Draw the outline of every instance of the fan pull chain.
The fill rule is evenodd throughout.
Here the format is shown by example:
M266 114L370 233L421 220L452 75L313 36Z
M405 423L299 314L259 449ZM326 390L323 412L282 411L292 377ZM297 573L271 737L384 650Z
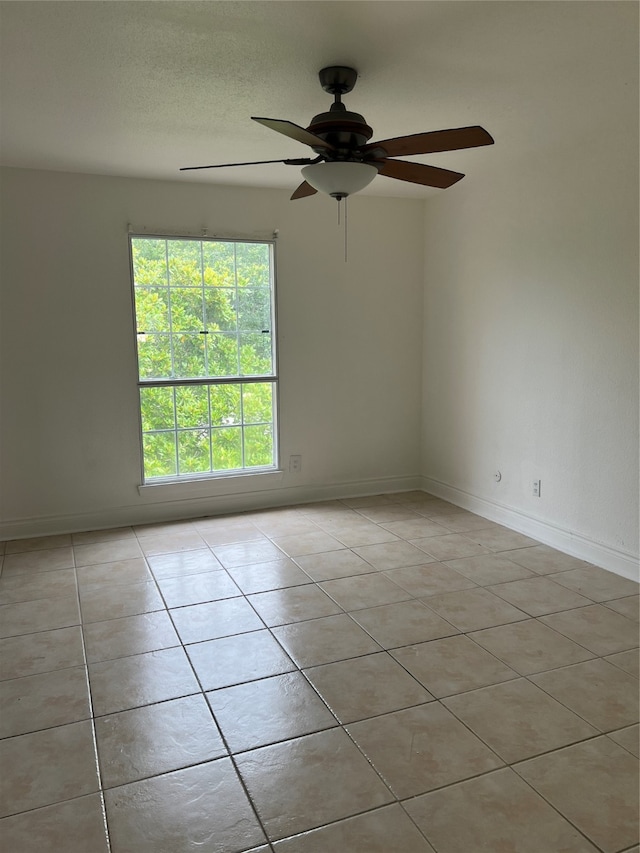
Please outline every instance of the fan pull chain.
M347 204L347 197L345 197L344 204L345 204L344 215L344 260L346 264L348 259L347 255L348 235L348 217L347 213L348 209Z

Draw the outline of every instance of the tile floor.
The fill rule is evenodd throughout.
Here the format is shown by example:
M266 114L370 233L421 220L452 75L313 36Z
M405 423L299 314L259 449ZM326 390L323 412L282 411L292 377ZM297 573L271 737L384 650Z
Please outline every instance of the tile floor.
M321 503L226 517L7 542L1 545L0 608L0 849L5 853L180 853L213 851L267 853L579 853L638 851L638 585L420 492Z

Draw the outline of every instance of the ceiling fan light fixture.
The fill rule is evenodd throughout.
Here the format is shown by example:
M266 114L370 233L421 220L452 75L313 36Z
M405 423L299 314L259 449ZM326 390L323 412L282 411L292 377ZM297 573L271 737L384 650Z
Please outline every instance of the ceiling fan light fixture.
M378 167L361 162L339 161L330 161L310 165L303 168L302 173L304 180L315 189L334 198L340 199L364 189L378 175Z

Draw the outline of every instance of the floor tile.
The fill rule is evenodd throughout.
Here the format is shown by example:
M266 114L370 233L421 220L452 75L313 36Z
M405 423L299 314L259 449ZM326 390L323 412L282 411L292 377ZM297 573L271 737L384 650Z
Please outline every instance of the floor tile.
M431 701L433 697L387 653L378 653L306 669L305 674L341 723L348 723Z
M0 610L0 638L15 636L43 631L48 631L80 624L80 615L76 596L68 595L49 599L45 608L40 600L1 605Z
M488 550L462 535L449 533L428 538L411 540L414 545L422 550L437 561L451 560L490 553Z
M258 679L285 673L295 669L294 664L273 637L269 631L264 630L256 632L241 634L187 646L187 652L204 690L212 690Z
M591 600L556 583L548 577L533 577L533 578L495 585L487 588L492 592L513 604L532 616L539 616L589 605Z
M639 741L640 735L640 726L637 724L614 732L608 732L608 737L638 758L640 758L640 745Z
M505 553L475 556L461 559L447 561L446 565L475 583L482 586L500 583L532 577L533 573L527 569L514 563Z
M73 667L82 666L84 661L81 626L72 627L17 636L0 640L0 681Z
M175 608L238 596L242 593L239 588L225 571L212 571L212 572L158 579L158 585L168 608Z
M445 512L441 513L437 513L434 519L441 525L445 527L452 532L465 534L467 536L474 531L488 528L494 526L494 523L482 517L469 513L462 512L458 513Z
M194 522L194 526L206 543L210 546L227 545L256 540L265 541L265 534L251 522L237 519L214 518L216 519L204 519Z
M273 542L286 554L291 557L295 557L343 549L345 547L343 543L339 541L324 531L319 531L310 533L300 534L293 536L276 537Z
M207 696L210 706L232 752L246 751L269 744L294 738L337 725L335 718L301 673L287 673L281 675L209 692Z
M195 643L240 633L263 629L264 625L251 606L244 598L239 597L173 609L170 613L179 635L183 643Z
M513 550L508 555L511 560L538 574L542 575L585 567L589 564L580 559L561 552L548 546L539 544L531 547Z
M407 540L421 540L432 537L447 535L450 531L437 523L424 517L417 518L404 521L397 521L381 524L384 528L400 538Z
M135 539L136 537L132 527L111 528L100 530L81 532L72 534L72 539L73 545L90 544L104 542L108 542L121 539Z
M363 583L361 578L357 577L336 579L324 582L319 586L346 611L353 611L409 599L410 595L407 591L381 574L373 574Z
M354 520L336 522L319 520L319 524L329 533L341 542L344 546L351 548L388 542L398 541L398 536L378 525L361 517Z
M372 653L380 650L380 646L357 624L347 614L306 621L274 628L273 633L299 667L307 667Z
M368 545L354 548L355 553L362 557L376 569L383 571L390 569L424 564L427 560L424 552L407 542L400 541Z
M0 765L4 769L0 779L0 817L41 807L98 791L99 787L91 724L89 720L5 739L0 742Z
M199 687L185 653L180 647L163 650L101 662L90 665L89 673L95 715L103 715L183 696L198 692Z
M189 853L207 850L238 853L263 842L265 837L230 760L224 757L214 761L108 790L105 796L113 853Z
M148 557L147 561L156 579L171 578L202 573L206 573L223 569L221 564L209 549L187 551Z
M219 561L225 568L232 568L240 566L276 560L283 558L283 552L267 539L217 546L212 546L212 550Z
M88 664L92 663L179 646L180 642L172 623L166 611L156 611L100 622L96 622L85 625L83 630Z
M435 696L439 698L516 678L517 674L506 665L464 636L459 635L393 650L393 657Z
M109 853L107 844L101 798L99 794L91 794L86 796L69 800L3 819L0 823L0 836L6 851L25 853L42 853L42 851L64 851L70 853Z
M327 552L323 554L298 556L296 561L310 578L317 582L343 577L372 573L374 570L372 566L352 551L344 550Z
M195 529L169 533L160 533L139 538L139 543L145 556L154 556L163 554L174 553L203 549L207 544Z
M127 539L123 540L115 540L108 542L95 543L83 545L76 545L73 550L77 567L81 567L100 564L110 563L142 557L142 551L137 540Z
M505 551L539 545L537 541L507 528L496 525L495 527L476 530L468 534L473 540L493 551Z
M203 695L198 694L113 714L96 720L96 734L100 764L104 786L109 788L212 760L228 754Z
M246 595L311 583L311 578L288 557L283 559L236 568L227 570L229 574L240 589Z
M604 659L637 678L640 677L640 655L638 649L632 649L628 651L616 653L605 657Z
M46 572L9 574L0 578L0 605L35 600L39 600L76 594L77 589L75 576L75 572L72 568Z
M55 571L74 567L74 559L72 547L68 546L63 548L48 549L16 554L8 554L4 557L3 568L3 575L26 572L30 573L51 571Z
M54 535L12 540L6 543L5 551L6 555L59 548L68 547L72 544L71 534L56 534Z
M270 627L342 613L342 609L321 589L313 583L312 584L270 591L249 596L248 601L257 612L265 624Z
M598 731L527 680L521 679L442 699L443 703L461 720L509 764L596 735Z
M540 617L542 622L598 655L607 655L638 647L638 627L636 623L600 604L594 605Z
M601 737L536 758L518 765L515 770L552 805L559 810L579 829L607 853L621 850L638 842L638 778L637 761L626 751L606 737Z
M360 508L358 511L363 517L377 524L409 520L419 518L418 514L404 506L397 504L389 504L377 506Z
M298 536L302 534L321 532L317 524L310 519L300 514L288 516L281 516L277 514L269 513L263 514L255 514L253 522L260 531L265 535L272 538Z
M606 606L618 613L636 621L640 621L640 595L628 596L623 598L609 601L606 602Z
M601 731L606 732L624 727L639 722L638 681L632 676L615 666L601 659L597 659L559 669L531 676L532 681L564 705Z
M93 622L106 621L165 609L164 602L154 581L148 581L139 583L116 585L107 583L84 585L80 586L80 605L84 624Z
M328 853L328 851L340 851L352 853L436 853L398 804L393 804L310 831L292 838L277 842L273 846L275 853Z
M459 633L458 629L418 601L408 601L356 611L351 615L383 648L390 649L453 635Z
M495 769L503 764L501 760L439 703L433 703L403 710L349 725L347 730L398 798L412 797L430 790Z
M379 495L372 495L340 499L345 506L356 509L367 508L378 506L387 506L396 503L390 495L383 494Z
M464 632L473 631L526 619L527 615L491 592L483 588L478 588L459 591L434 596L424 599L425 603L448 621Z
M593 658L592 653L535 619L528 619L523 621L475 632L469 635L473 640L522 675L527 675L577 663Z
M78 584L81 592L87 587L94 585L110 585L115 586L120 585L129 586L133 584L153 582L153 578L144 559L140 557L99 564L78 568L77 573Z
M343 730L333 729L240 754L236 758L238 767L270 839L276 840L391 802L393 797L366 760Z
M86 671L84 666L72 668L28 676L0 682L0 739L91 718L91 712Z
M468 853L478 849L479 841L486 851L516 851L520 853L557 853L596 853L596 849L572 826L526 784L509 767L501 770L421 796L406 803L405 808L439 853Z
M413 597L423 597L475 587L474 582L463 576L453 569L436 562L423 565L389 570L384 574L392 581L407 590Z
M563 586L590 599L596 603L638 594L638 583L595 566L586 566L550 575L550 579Z

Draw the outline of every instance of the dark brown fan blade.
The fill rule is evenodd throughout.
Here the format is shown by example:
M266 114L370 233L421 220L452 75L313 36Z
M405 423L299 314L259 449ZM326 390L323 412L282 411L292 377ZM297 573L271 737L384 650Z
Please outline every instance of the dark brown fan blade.
M405 181L438 188L447 188L463 178L464 174L428 165L398 160L385 160L378 174Z
M314 163L316 161L310 158L297 158L295 159L283 159L260 161L253 161L234 163L217 164L211 165L192 167L180 167L180 171L220 168L224 168L238 166L256 165L276 163L283 163L289 165L302 165Z
M292 195L291 194L290 200L294 200L305 197L310 196L317 193L317 190L305 181L303 181L296 189Z
M293 123L286 120L282 120L258 117L250 117L255 121L290 138L307 145L314 147L320 147L330 149L334 147L320 137Z
M493 144L494 140L486 130L479 126L471 126L462 128L452 129L416 134L384 140L368 144L361 150L366 151L377 148L383 148L388 157L417 155L470 148Z

